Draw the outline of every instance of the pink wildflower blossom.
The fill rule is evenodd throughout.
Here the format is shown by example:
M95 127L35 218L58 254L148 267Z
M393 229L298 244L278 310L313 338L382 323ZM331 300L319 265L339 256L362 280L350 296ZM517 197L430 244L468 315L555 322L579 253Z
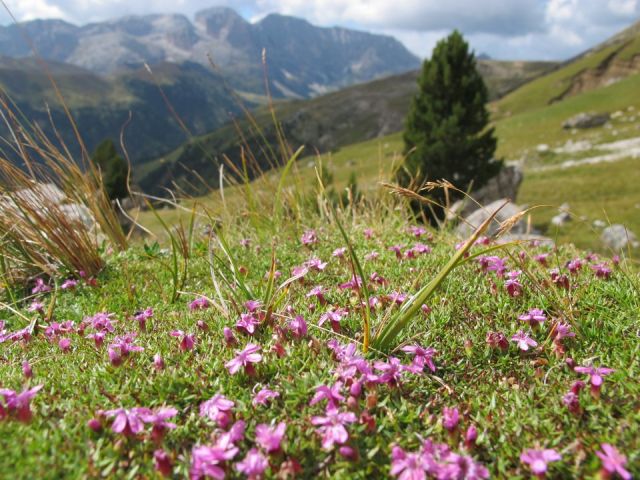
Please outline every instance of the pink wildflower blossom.
M232 419L232 410L235 405L233 401L220 394L216 394L210 399L200 404L199 413L200 417L206 417L214 421L222 428L227 428Z
M274 399L279 397L280 395L279 393L268 388L263 388L252 398L252 404L255 408L259 405L266 405L270 399Z
M51 291L51 287L45 283L43 279L41 278L36 278L35 282L36 282L31 292L32 294L45 293L49 292Z
M264 477L264 473L269 466L268 459L259 451L255 448L251 448L247 453L243 460L235 464L236 470L246 476L250 480L259 480Z
M517 318L522 321L527 322L533 327L541 324L545 322L547 317L541 309L534 308L529 310L528 313L521 315Z
M356 415L352 412L341 412L335 408L328 407L324 416L315 416L311 418L311 423L318 427L316 432L322 436L322 448L326 450L330 450L336 445L342 445L348 441L349 435L345 427L346 424L354 423L357 419Z
M548 463L561 460L561 455L553 449L547 449L541 450L529 449L521 454L520 458L522 462L528 465L532 473L536 476L543 478L548 470Z
M256 426L256 443L267 453L274 453L280 451L282 442L285 434L286 426L286 422L281 422L274 426L270 426L266 424L260 424Z
M346 254L347 248L345 247L341 247L336 249L332 252L332 256L338 258L344 258L345 252Z
M194 446L192 450L191 461L191 466L189 474L191 480L203 480L207 478L212 478L216 480L224 480L225 474L224 463L229 460L233 459L240 450L232 444L223 444L225 445L205 446Z
M310 229L305 231L301 237L301 243L306 246L309 246L317 243L318 239L317 238L316 230Z
M535 348L538 345L537 342L530 337L524 332L524 331L520 330L511 337L511 341L516 342L519 349L523 351L528 351L530 346Z
M180 339L180 351L188 351L193 350L196 342L195 334L189 334L181 330L175 330L170 333L171 337L172 336Z
M144 424L153 413L150 409L142 407L135 407L131 409L120 408L103 412L108 417L115 417L111 428L114 433L120 433L126 436L135 436L144 430Z
M291 333L295 338L300 339L307 335L308 327L306 322L302 316L298 315L292 320L288 323L288 328Z
M256 329L260 322L253 314L246 314L242 313L240 318L236 324L236 329L249 335L253 335L255 333Z
M260 346L250 343L241 351L237 351L237 356L225 364L226 367L232 375L238 372L243 366L247 375L252 375L254 371L253 363L258 363L262 360L262 356L259 352L262 348Z
M173 464L169 455L165 451L161 449L154 450L154 467L157 472L166 477L171 477L173 470Z
M10 416L23 423L28 423L32 417L32 412L30 406L31 401L35 396L43 387L43 385L37 385L39 386L24 390L20 394L10 389L0 389L0 396L4 397L4 407L0 401L0 420L3 420L6 416Z
M632 477L631 473L624 468L627 462L626 457L619 452L613 445L604 442L601 446L601 451L596 452L596 454L600 459L602 463L602 469L609 475L617 475L624 480L630 480Z
M603 377L615 372L615 370L610 368L604 367L594 367L576 366L574 369L575 372L584 374L589 375L589 379L591 387L591 392L594 396L598 396L600 390L603 383Z
M204 296L200 296L194 300L189 304L189 310L193 311L198 310L206 309L210 307L210 303L208 299Z
M343 386L343 382L336 382L331 388L325 385L321 385L317 387L314 395L309 404L310 405L315 405L323 400L327 400L327 407L337 408L337 407L341 401L342 403L345 399L341 392Z

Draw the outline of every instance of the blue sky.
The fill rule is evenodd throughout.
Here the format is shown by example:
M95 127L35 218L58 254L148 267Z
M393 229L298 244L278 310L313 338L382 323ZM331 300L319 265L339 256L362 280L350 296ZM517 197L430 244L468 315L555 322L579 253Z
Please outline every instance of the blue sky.
M197 0L4 0L19 21L37 18L61 18L76 24L83 24L131 14L166 13L182 13L190 17L197 11L211 6L222 5L232 7L252 22L274 12L302 17L317 25L326 26L342 26L392 35L400 40L412 51L421 56L428 56L436 42L454 28L461 30L477 52L485 52L497 59L566 59L587 49L634 22L640 19L640 0ZM10 23L9 17L3 10L0 14L0 24Z

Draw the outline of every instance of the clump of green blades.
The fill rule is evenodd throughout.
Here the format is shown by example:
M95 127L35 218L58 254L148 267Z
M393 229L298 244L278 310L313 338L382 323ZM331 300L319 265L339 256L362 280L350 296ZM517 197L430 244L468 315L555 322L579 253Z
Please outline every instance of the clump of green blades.
M333 216L347 245L353 268L362 279L362 287L359 294L365 297L363 301L364 306L363 310L363 351L367 352L370 347L379 351L388 352L397 346L399 335L420 309L454 269L476 257L500 248L504 248L507 244L490 247L472 255L465 256L476 241L486 230L502 207L500 207L481 224L464 244L430 282L423 286L409 299L405 302L397 313L383 320L371 340L371 328L370 309L366 307L369 303L369 294L366 285L366 277L347 234L333 208Z

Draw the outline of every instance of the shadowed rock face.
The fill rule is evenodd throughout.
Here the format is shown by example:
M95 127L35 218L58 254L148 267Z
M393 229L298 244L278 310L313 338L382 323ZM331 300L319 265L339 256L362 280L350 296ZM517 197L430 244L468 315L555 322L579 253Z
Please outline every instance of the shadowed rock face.
M111 74L144 65L165 62L181 63L187 61L209 66L209 55L239 89L263 94L262 50L266 49L273 95L279 97L307 97L355 83L416 68L420 61L394 38L339 28L318 28L301 19L279 15L270 15L255 24L249 23L232 9L217 7L198 12L193 23L184 15L160 15L130 16L80 27L58 20L37 20L23 24L24 31L44 58L72 64L102 75ZM30 56L32 52L17 26L0 27L0 55L15 57Z

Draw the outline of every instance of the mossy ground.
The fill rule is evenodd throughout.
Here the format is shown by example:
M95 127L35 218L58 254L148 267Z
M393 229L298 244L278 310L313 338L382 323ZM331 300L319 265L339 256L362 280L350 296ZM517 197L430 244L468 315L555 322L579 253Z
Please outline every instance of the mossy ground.
M488 468L494 478L529 478L528 470L518 459L524 448L555 448L564 458L550 465L549 478L596 478L600 464L595 454L601 442L611 443L628 456L628 466L635 475L640 475L639 331L639 279L617 266L608 280L597 278L588 265L571 277L571 288L567 291L549 282L549 270L585 254L566 246L553 251L543 247L521 246L498 252L512 269L522 269L523 295L513 298L506 293L503 279L482 272L476 260L457 268L430 301L431 314L416 316L399 340L403 343L417 343L437 349L435 375L405 373L400 386L372 385L351 407L361 420L365 411L375 419L374 427L361 421L349 425L350 445L358 451L358 460L347 460L333 451L324 451L309 418L323 413L324 405L308 406L317 385L333 385L337 363L326 344L329 339L361 341L362 333L356 293L337 287L352 276L348 261L330 255L344 244L333 222L308 214L303 221L287 222L263 231L241 222L226 231L235 259L246 268L246 281L257 292L263 291L273 249L283 281L295 267L315 256L329 263L324 271L312 271L289 287L278 314L303 316L310 326L307 338L283 340L284 356L273 353L275 326L287 322L278 315L274 326L261 325L253 338L238 332L239 347L227 348L221 329L235 326L239 314L224 315L214 308L190 312L187 305L198 293L216 299L210 274L207 237L196 234L184 292L175 303L170 303L172 281L166 266L170 258L166 250L149 255L139 248L108 257L108 266L97 280L97 286L44 295L45 307L53 300L55 321L81 320L102 311L114 313L115 328L101 349L83 335L70 333L71 349L65 353L41 331L28 342L0 343L0 387L19 390L28 385L45 385L32 401L33 419L28 425L11 420L0 421L0 470L14 478L154 478L153 453L157 447L145 434L131 439L112 432L108 420L97 434L85 425L99 410L170 405L178 409L177 428L169 432L161 445L175 461L174 476L181 479L188 474L192 446L210 443L216 428L198 415L199 405L218 392L235 401L234 416L247 422L246 439L238 443L242 453L226 468L230 479L237 475L232 465L252 446L256 424L286 421L287 429L282 454L272 457L268 476L275 476L285 458L294 458L302 465L302 478L381 478L389 476L391 444L410 450L419 448L421 437L449 443L455 451L465 451L442 428L443 407L457 407L461 413L461 430L475 424L479 434L476 447L468 453ZM434 276L454 252L454 240L445 233L431 232L431 239L415 239L403 214L367 212L351 217L347 230L361 259L372 250L380 254L377 260L363 261L367 276L375 271L389 282L371 289L380 299L393 291L411 293ZM605 378L600 400L581 392L582 414L570 414L561 399L579 375L566 366L567 356L582 365L605 365L617 371ZM531 334L540 347L521 353L512 342L507 352L489 349L485 340L488 331L502 331L508 337L526 326L517 317L532 308L543 308L549 320ZM139 330L131 315L150 306L156 312L136 341L145 351L135 352L118 368L110 364L106 347L114 336ZM319 317L328 307L305 295L316 285L326 286L328 304L350 309L339 335L317 327ZM261 345L264 358L256 367L256 376L230 375L223 364L250 341ZM577 336L566 341L567 352L559 357L553 352L549 326L556 318L570 323ZM399 260L388 247L399 244L409 248L419 240L431 245L433 252ZM258 384L281 393L268 407L253 407L251 400ZM183 352L170 332L179 329L196 335L195 350ZM316 228L319 242L309 247L301 245L300 236L308 228ZM5 313L8 331L22 328L26 320ZM21 363L29 360L35 374L29 381L23 377ZM153 368L153 355L161 353L167 367L159 372ZM547 268L531 258L541 252L549 253ZM386 360L385 354L368 352L367 360ZM15 307L30 319L26 302ZM394 354L406 364L411 359L397 350ZM383 314L384 309L374 311L374 326ZM372 239L363 235L365 228L373 229ZM249 247L239 246L242 238L250 239ZM200 319L208 329L197 328Z

